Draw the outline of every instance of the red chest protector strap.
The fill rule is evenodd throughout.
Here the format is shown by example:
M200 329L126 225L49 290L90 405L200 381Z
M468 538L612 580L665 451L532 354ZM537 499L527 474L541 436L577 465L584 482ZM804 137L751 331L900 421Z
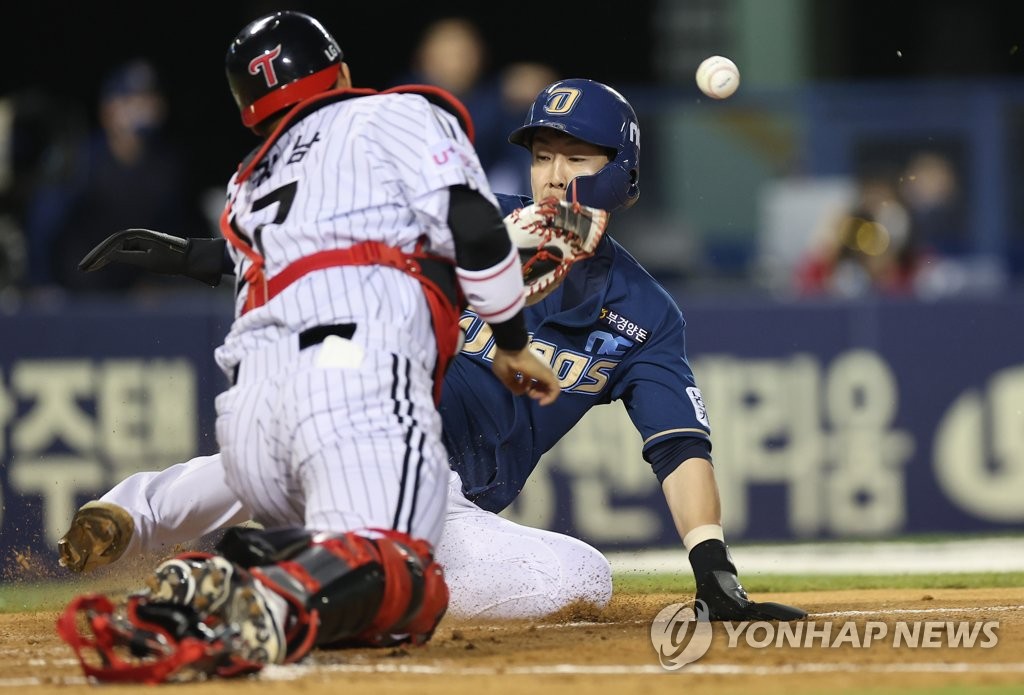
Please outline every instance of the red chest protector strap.
M241 241L227 221L228 213L227 207L221 219L221 230L228 242L250 259L250 265L244 275L247 286L246 300L241 312L243 314L265 304L302 277L314 271L341 266L381 265L399 270L416 279L423 290L430 310L437 345L438 357L434 378L434 402L439 404L444 374L455 354L458 343L460 314L465 302L457 283L454 261L422 252L407 253L378 241L365 241L348 248L327 250L300 258L269 279L265 275L263 258L255 249Z

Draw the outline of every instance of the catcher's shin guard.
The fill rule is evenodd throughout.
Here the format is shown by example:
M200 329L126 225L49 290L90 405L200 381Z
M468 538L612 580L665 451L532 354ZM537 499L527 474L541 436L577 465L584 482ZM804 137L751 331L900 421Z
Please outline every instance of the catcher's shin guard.
M430 544L398 532L373 530L361 533L323 534L315 536L308 548L288 559L275 564L252 568L252 574L265 585L307 610L317 612L319 620L311 623L306 634L288 637L319 645L346 646L382 646L403 643L421 644L428 641L447 609L449 595L441 567L434 561Z

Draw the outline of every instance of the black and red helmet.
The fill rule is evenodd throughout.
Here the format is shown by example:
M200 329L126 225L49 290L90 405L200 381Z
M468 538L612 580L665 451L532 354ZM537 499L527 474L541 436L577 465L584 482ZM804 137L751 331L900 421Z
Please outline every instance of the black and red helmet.
M335 85L343 55L336 41L318 21L309 15L292 11L280 11L257 19L242 29L230 45L225 61L226 73L231 91L240 110L243 123L251 128L275 114L303 100L330 89Z

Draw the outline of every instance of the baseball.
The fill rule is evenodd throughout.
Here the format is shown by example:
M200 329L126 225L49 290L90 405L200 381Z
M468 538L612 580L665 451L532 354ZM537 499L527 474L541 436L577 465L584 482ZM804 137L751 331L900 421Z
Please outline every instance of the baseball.
M740 82L739 70L733 61L723 56L711 56L703 61L699 66L696 72L696 81L698 86L705 95L717 99L725 99L732 95L738 87Z

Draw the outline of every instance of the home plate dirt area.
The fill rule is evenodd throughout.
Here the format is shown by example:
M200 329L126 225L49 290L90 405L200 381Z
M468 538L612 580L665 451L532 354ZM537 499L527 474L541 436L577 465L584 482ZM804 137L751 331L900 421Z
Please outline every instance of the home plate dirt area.
M940 687L1024 684L1024 589L884 590L761 594L756 598L795 604L807 609L818 635L826 622L832 622L830 638L765 646L767 630L733 633L733 646L723 625L714 625L711 646L703 657L669 673L661 666L650 636L652 619L667 605L691 599L687 595L619 593L605 610L580 607L540 621L468 621L445 618L429 645L406 649L317 651L300 664L267 668L260 675L233 680L216 680L187 685L189 693L230 692L325 694L383 692L413 695L503 693L539 695L598 690L625 694L682 693L689 695L738 693L861 692L878 688L930 692ZM56 611L0 614L0 693L95 693L97 686L86 681L71 651L55 634ZM943 625L929 647L924 637L916 648L892 644L899 623L959 623L990 623L971 648L950 648ZM878 635L884 622L886 636L865 647L848 640L833 647L842 625L851 620L858 625L847 633L863 636L870 621Z

